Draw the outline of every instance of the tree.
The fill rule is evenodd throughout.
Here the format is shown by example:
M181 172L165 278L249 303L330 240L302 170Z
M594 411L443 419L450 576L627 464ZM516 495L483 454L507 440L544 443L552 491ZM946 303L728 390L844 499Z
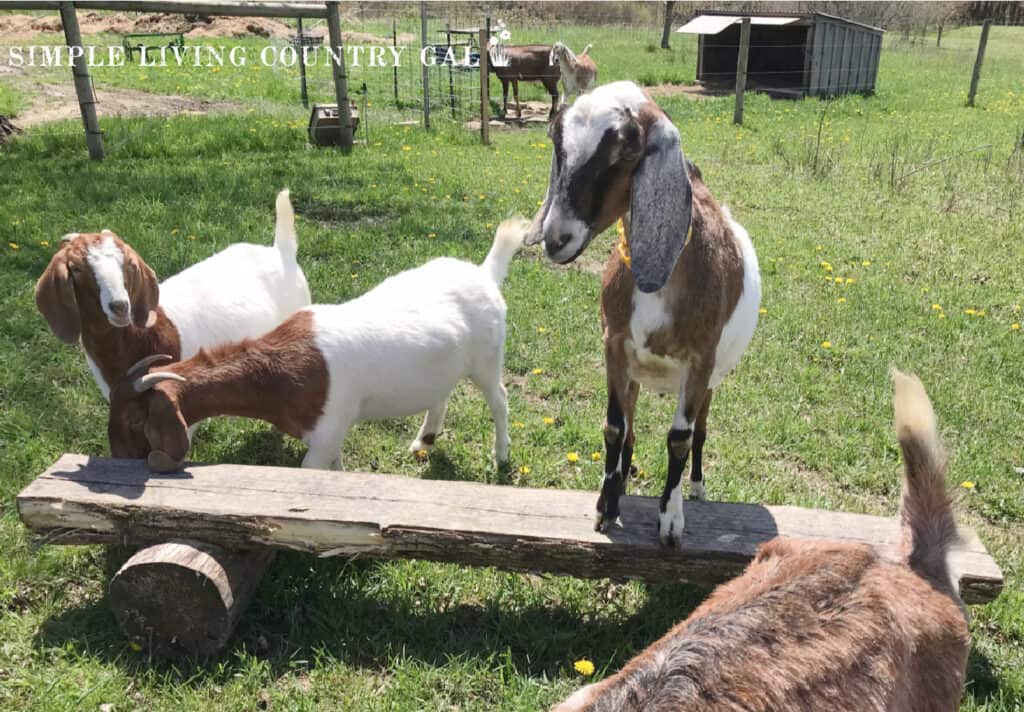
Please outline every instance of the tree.
M665 12L663 30L661 41L661 49L671 49L669 41L673 16L673 12L674 0L666 0L665 5Z

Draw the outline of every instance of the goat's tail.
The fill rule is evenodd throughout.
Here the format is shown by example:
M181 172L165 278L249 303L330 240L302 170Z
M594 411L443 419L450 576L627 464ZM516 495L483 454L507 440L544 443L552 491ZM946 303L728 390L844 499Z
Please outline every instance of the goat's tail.
M530 224L524 217L513 217L505 220L498 226L492 246L481 267L488 271L495 283L500 287L506 277L509 265L513 257L520 248Z
M946 457L938 437L934 410L923 385L916 376L905 374L893 368L895 425L905 464L905 476L901 508L903 531L903 555L911 569L934 584L957 595L956 585L951 580L947 562L947 550L958 538L950 497L945 486Z
M592 47L592 44L588 44L577 56L579 57L583 57L588 55L588 53Z
M279 192L276 201L276 222L274 243L280 252L286 265L295 265L297 258L297 237L295 227L295 217L288 188Z

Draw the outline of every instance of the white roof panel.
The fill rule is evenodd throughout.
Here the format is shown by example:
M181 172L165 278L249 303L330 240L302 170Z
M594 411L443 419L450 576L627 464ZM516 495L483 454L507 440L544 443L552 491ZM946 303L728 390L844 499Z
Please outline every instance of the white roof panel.
M717 34L730 25L742 20L742 16L722 15L699 15L680 28L675 32L712 35ZM767 25L778 26L790 24L801 19L796 17L760 16L750 16L751 25Z

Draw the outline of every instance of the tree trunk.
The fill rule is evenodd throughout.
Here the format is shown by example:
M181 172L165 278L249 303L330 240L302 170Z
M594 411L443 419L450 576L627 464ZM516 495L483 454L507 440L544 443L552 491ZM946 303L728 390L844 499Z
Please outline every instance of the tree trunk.
M672 0L667 0L665 3L665 14L664 19L663 32L660 45L662 49L671 49L669 42L673 17L673 9L675 2Z

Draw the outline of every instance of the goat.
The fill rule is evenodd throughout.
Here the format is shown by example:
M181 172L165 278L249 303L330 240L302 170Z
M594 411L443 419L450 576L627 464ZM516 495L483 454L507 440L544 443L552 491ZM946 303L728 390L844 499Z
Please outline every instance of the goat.
M711 394L739 361L754 334L760 302L760 278L757 257L746 231L712 198L697 168L683 158L678 131L663 111L633 82L619 82L598 87L558 114L550 127L554 150L547 194L530 228L526 244L544 241L548 257L563 264L574 260L598 234L621 217L624 225L623 243L611 253L602 279L601 304L608 397L604 436L607 454L595 528L606 531L616 520L630 470L634 441L634 411L640 385L678 396L677 408L667 437L668 473L660 504L659 538L663 545L682 546L684 519L680 479L692 449L690 497L704 499L702 459Z
M896 428L906 467L901 510L904 535L899 562L886 561L871 546L840 541L813 541L778 537L762 545L743 575L719 587L698 609L610 678L582 689L556 708L554 712L607 712L703 710L707 712L830 711L846 712L953 712L958 708L970 644L966 615L946 562L947 549L958 537L945 482L945 458L937 436L934 412L920 380L894 370Z
M108 229L98 233L64 235L61 246L38 281L35 293L36 305L56 336L70 345L81 341L91 371L106 400L110 400L110 386L141 358L154 354L166 354L175 360L192 357L199 349L264 333L312 300L305 277L296 260L297 246L293 212L287 189L277 195L275 244L273 248L238 242L157 285L156 275L135 250Z
M503 93L502 117L507 116L508 91L510 81L512 84L518 119L522 117L518 88L520 80L540 82L547 90L552 99L549 120L553 117L558 104L558 82L561 76L559 67L551 63L551 47L545 45L511 46L498 45L492 41L487 47L491 58L489 66L501 81Z
M579 55L574 54L563 42L557 42L552 47L549 60L552 65L558 64L564 92L561 98L561 103L565 105L567 96L571 94L576 97L590 90L597 78L597 67L595 61L587 55L592 46L588 44Z
M209 416L230 415L262 419L309 445L302 467L342 469L341 449L347 432L358 421L394 418L428 411L409 451L431 450L442 424L451 392L459 380L468 376L483 393L495 423L494 456L499 464L507 462L509 450L507 399L503 375L506 306L500 290L510 262L521 244L527 221L509 218L498 227L491 250L481 266L443 257L389 278L359 298L340 305L315 305L302 309L260 338L224 345L149 374L145 371L162 357L148 357L128 370L112 391L108 435L114 457L147 457L151 470L162 472L177 470L188 454L186 428Z

